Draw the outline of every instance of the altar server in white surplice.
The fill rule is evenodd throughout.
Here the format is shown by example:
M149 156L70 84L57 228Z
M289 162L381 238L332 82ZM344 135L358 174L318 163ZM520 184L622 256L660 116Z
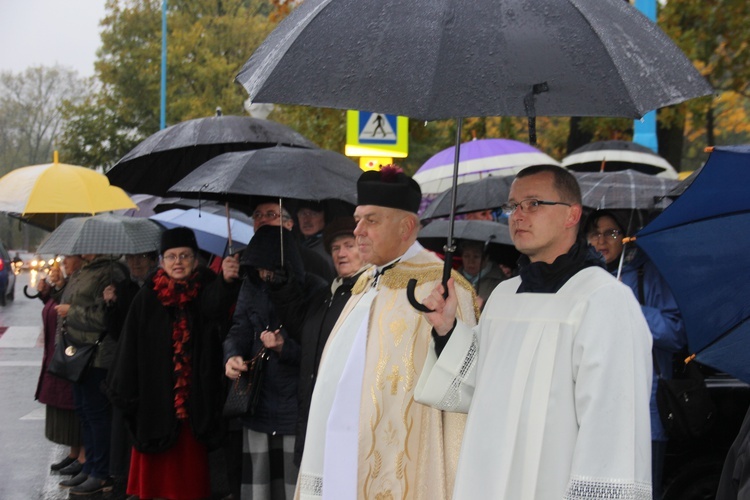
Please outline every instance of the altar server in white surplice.
M365 172L359 179L355 235L361 257L373 266L364 272L352 289L352 297L345 307L326 344L313 393L296 497L306 500L403 499L448 500L451 494L465 418L464 414L444 412L415 402L413 398L414 387L430 350L432 328L422 315L408 304L406 286L410 278L417 279L416 298L426 297L442 278L443 262L416 242L419 225L417 214L421 198L419 185L394 166L387 166L378 171ZM469 325L474 325L477 317L470 284L454 272L457 282L457 315Z
M500 500L651 499L649 398L651 386L651 336L641 310L630 289L613 278L590 246L576 235L582 210L580 189L573 175L554 166L532 166L518 173L502 211L509 215L510 234L521 254L520 276L502 282L491 294L475 329L455 319L455 286L449 281L449 299L442 299L442 286L438 285L423 303L435 311L425 315L434 328L434 350L427 360L415 392L416 400L445 410L468 412L453 496L455 500L495 499Z

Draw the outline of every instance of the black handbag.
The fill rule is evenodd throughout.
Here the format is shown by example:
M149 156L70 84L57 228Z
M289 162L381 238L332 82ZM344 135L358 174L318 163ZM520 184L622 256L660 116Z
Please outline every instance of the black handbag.
M248 365L248 370L239 376L230 387L224 407L223 411L223 415L230 418L244 415L248 415L252 416L255 412L260 398L261 388L265 370L265 364L268 359L269 355L264 346L252 359L244 362Z
M658 376L657 381L656 401L660 418L667 434L671 439L682 440L698 438L706 434L714 425L716 418L716 408L699 367L693 362L688 362L684 367L683 371L670 380L662 378L655 363L655 369Z
M73 338L68 334L64 324L63 325L52 358L48 366L47 371L57 377L76 383L82 379L91 363L94 355L99 344L101 343L104 333L99 338L94 344L79 341Z

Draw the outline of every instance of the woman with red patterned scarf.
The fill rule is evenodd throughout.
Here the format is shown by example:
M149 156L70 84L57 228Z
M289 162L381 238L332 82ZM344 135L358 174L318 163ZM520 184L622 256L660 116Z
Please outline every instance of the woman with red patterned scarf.
M134 439L127 493L141 498L198 499L210 497L208 450L220 444L222 425L222 332L228 326L229 310L237 296L239 263L236 257L225 257L219 276L198 264L197 245L193 232L185 227L164 231L162 238L160 266L134 298L121 335L117 353L108 381L108 393L113 403L121 408Z

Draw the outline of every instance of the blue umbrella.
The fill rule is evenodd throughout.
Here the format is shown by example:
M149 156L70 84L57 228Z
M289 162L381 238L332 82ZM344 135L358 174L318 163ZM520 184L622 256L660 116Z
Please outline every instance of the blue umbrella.
M750 382L750 284L750 260L747 253L750 248L750 197L747 190L750 185L750 145L715 147L705 166L685 192L661 214L636 235L636 243L648 254L672 289L683 316L688 336L688 347L700 362L730 374L746 382Z
M185 210L181 209L173 209L151 216L150 218L169 229L176 227L187 227L194 231L198 245L200 249L221 257L228 256L228 244L227 217L209 213L196 209ZM231 237L234 244L233 251L240 250L246 246L254 234L252 226L231 218L230 222L231 228Z

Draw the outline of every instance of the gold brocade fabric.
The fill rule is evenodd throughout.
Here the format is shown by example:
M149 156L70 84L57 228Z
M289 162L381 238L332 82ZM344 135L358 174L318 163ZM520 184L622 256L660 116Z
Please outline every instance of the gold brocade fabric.
M362 499L382 500L391 499L414 499L437 500L450 498L452 490L465 415L446 413L414 402L413 392L430 346L432 329L423 316L409 305L404 291L410 278L419 280L415 295L419 301L429 294L442 277L442 262L429 252L423 250L413 257L398 264L383 275L377 284L378 294L371 308L360 412L358 497ZM459 299L458 316L469 325L475 325L477 314L470 285L455 274ZM366 272L355 290L360 293L372 284L372 273Z

